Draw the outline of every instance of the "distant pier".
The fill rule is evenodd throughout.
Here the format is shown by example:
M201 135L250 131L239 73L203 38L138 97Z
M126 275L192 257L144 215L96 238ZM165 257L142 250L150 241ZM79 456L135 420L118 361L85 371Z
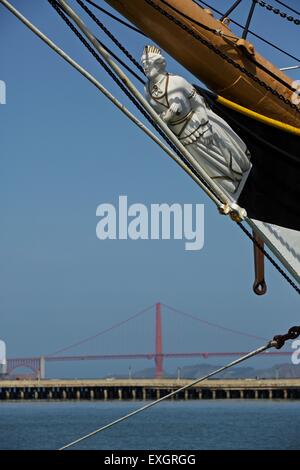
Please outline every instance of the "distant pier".
M70 380L46 380L0 380L0 401L11 400L136 400L155 400L189 383L191 380L161 379L128 379ZM300 379L281 379L271 380L242 379L238 380L208 380L177 394L173 399L178 400L254 399L300 399Z

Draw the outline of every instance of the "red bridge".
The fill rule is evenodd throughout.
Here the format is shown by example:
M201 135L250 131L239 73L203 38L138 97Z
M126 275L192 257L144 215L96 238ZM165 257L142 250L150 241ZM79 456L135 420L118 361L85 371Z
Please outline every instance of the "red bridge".
M125 324L150 310L152 306L139 312L123 321L117 323L110 327L80 341L72 344L49 355L33 357L15 358L9 358L7 361L7 372L9 375L16 369L20 367L25 367L31 369L37 378L45 378L45 363L51 362L76 361L122 360L123 359L129 360L142 359L152 360L155 364L155 375L157 379L163 376L163 367L164 359L177 358L202 358L206 359L212 357L243 356L246 352L185 352L168 353L163 351L162 318L161 306L164 304L156 303L155 308L155 351L147 353L125 354L107 354L85 355L60 355L65 351L88 342ZM268 341L264 338L222 326L208 321L166 305L163 305L167 308L182 315L189 317L204 324L227 331L259 340L264 343ZM273 351L262 353L268 356L290 356L292 352L286 351Z

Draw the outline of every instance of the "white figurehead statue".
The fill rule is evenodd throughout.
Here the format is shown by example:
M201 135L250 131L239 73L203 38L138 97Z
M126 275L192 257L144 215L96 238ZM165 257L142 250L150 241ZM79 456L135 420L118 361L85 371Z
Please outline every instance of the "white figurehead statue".
M194 158L200 164L210 177L214 180L230 195L234 197L240 192L241 180L245 181L251 167L248 150L244 143L225 121L211 110L202 97L189 82L182 77L170 74L166 70L166 62L159 49L155 46L146 46L141 59L142 65L148 82L145 88L146 98L152 106Z

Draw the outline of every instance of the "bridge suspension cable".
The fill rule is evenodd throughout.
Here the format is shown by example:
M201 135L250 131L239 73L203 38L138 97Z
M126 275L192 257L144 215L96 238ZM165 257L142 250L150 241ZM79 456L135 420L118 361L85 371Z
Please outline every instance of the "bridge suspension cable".
M187 317L206 325L225 331L239 335L247 337L254 339L266 341L266 338L234 329L220 325L221 324L214 323L187 312L178 309L163 303L161 305L170 310L185 317Z
M61 353L86 343L95 339L104 334L114 330L121 326L126 324L131 321L141 316L149 311L154 308L155 304L152 305L121 321L114 324L107 328L100 331L95 334L91 335L58 350L50 354L45 355L49 359L53 357L55 360L55 356L61 354ZM203 324L225 331L242 336L258 340L266 340L266 338L231 328L227 327L221 325L207 320L187 312L178 309L166 304L162 303L160 304L171 311L187 318L190 318Z
M144 314L154 307L154 304L146 308L127 318L126 319L116 323L109 327L83 339L73 343L52 353L47 355L47 357L51 357L59 354L77 346L81 345L85 343L93 340L104 334L109 332L119 327Z

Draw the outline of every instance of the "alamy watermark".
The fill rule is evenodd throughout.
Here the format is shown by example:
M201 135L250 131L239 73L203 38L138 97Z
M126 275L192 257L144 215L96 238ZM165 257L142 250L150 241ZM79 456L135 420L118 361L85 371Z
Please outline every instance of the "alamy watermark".
M2 80L0 80L0 106L2 103L2 105L6 104L6 83Z
M171 205L166 203L156 204L150 204L149 208L145 204L137 203L128 205L128 199L126 195L120 195L118 202L118 207L110 203L103 203L98 206L96 210L96 214L100 219L96 227L96 235L99 240L125 240L129 239L134 240L169 240L173 238L175 240L185 240L185 249L189 251L201 250L204 245L204 204L183 204L175 203Z
M298 340L294 340L291 346L295 351L292 353L292 357L291 359L293 364L295 365L299 365L300 363L300 339L296 339Z

